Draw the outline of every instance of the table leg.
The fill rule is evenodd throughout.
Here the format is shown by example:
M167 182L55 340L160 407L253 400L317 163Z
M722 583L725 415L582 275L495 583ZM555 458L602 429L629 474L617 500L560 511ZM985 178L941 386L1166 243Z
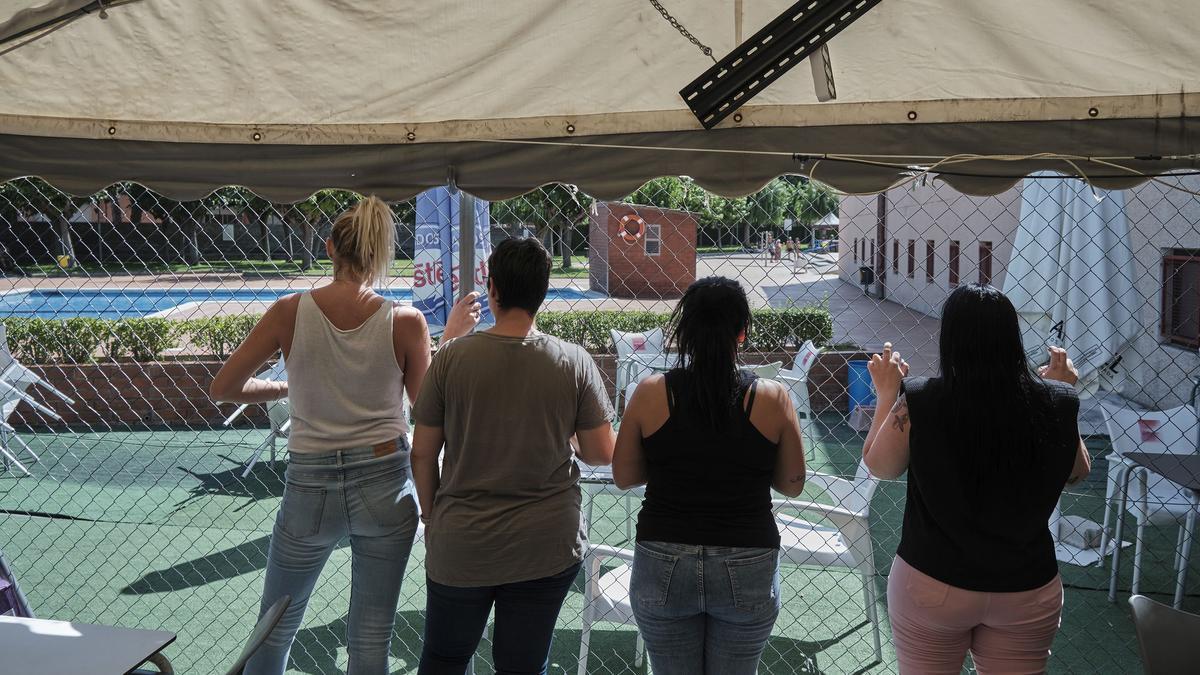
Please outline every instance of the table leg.
M1114 547L1108 599L1111 603L1116 601L1116 594L1123 528L1123 523L1125 519L1128 499L1128 485L1134 466L1124 466L1118 475L1119 505L1116 514L1116 520L1114 536Z
M1197 508L1200 508L1200 492L1193 491L1192 495L1191 506L1187 515L1182 546L1179 553L1180 557L1178 574L1174 600L1174 609L1181 609L1185 587L1191 546L1195 528Z

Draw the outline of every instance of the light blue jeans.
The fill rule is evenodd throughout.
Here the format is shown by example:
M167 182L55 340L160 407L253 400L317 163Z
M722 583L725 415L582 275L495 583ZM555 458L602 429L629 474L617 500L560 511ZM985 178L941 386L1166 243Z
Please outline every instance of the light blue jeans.
M636 545L631 582L631 598L638 629L644 639L654 675L751 675L755 673L780 609L778 549L764 548L707 547L658 542L641 542Z
M417 528L415 495L409 485L409 447L401 436L398 451L378 459L371 448L359 448L318 455L290 454L283 499L270 542L261 614L283 595L291 595L291 603L276 629L245 667L246 675L280 675L285 670L291 645L298 631L313 588L331 552L348 535L352 554L350 604L347 628L349 675L385 675L388 671L389 648L401 585Z

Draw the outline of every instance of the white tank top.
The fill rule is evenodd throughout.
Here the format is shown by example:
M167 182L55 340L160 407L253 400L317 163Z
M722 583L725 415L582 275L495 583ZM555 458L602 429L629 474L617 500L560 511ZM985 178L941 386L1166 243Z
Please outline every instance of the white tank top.
M299 302L292 345L287 361L291 424L288 443L290 452L319 453L374 445L395 439L408 432L403 403L403 373L396 360L393 339L393 302L385 301L362 325L350 330L337 329L326 317L309 293L303 293Z

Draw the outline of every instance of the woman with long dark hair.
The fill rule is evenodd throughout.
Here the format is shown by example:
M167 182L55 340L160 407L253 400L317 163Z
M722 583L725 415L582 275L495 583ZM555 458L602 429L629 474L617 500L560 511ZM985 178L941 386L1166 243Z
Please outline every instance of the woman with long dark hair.
M902 536L888 581L888 609L901 673L958 673L969 650L978 673L1043 673L1061 614L1063 593L1048 521L1065 486L1086 477L1091 465L1077 428L1079 401L1072 386L1078 377L1064 350L1051 347L1049 363L1036 374L1029 368L1014 307L999 290L973 283L955 289L942 307L939 378L909 377L907 364L888 344L868 364L878 397L876 414L863 451L867 468L878 478L893 479L908 471L907 494Z
M638 384L622 419L613 462L613 479L621 489L645 484L645 498L639 515L630 594L635 616L655 674L754 674L779 610L778 551L780 540L772 510L771 487L789 496L799 496L805 480L804 454L798 422L787 390L775 381L761 380L738 367L737 352L752 325L747 295L736 281L717 276L693 282L673 312L670 333L680 355L678 367L663 375L653 376Z

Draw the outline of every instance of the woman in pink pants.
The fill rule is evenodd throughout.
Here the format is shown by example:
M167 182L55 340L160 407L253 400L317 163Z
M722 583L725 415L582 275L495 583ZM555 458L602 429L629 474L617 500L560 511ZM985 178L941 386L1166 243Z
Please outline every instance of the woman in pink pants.
M887 343L882 354L873 355L869 368L878 396L876 415L864 446L864 462L875 477L895 479L908 470L907 497L902 536L888 581L888 608L901 674L959 674L968 650L980 675L1044 673L1061 614L1063 593L1048 521L1064 486L1086 477L1091 465L1077 430L1078 399L1072 386L1078 377L1064 350L1050 348L1050 362L1035 374L1028 367L1015 309L1000 290L970 283L953 291L942 309L939 378L908 378L908 365Z

